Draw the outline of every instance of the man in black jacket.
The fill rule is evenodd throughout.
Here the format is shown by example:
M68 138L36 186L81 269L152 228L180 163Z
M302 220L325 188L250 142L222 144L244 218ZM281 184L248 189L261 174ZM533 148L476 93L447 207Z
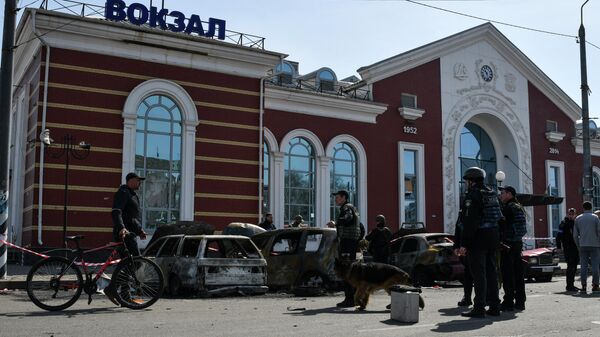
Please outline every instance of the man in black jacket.
M131 255L139 257L140 253L136 238L138 236L142 239L146 239L146 234L142 228L140 203L139 198L135 191L139 189L141 182L146 179L133 172L129 172L126 177L126 184L120 186L114 197L112 212L111 212L113 223L113 238L116 243L123 240ZM126 235L133 232L136 235Z
M574 284L575 275L579 261L579 252L573 237L573 229L576 216L576 212L575 208L569 208L567 216L560 224L556 237L556 245L558 249L562 249L567 264L566 277L566 291L578 291L580 288L575 287Z
M474 282L475 297L473 301L474 305L472 310L461 314L462 316L482 318L486 315L498 316L500 312L500 306L496 268L496 252L499 242L498 221L502 215L496 193L483 184L486 173L482 168L472 167L465 171L463 178L466 182L468 189L461 207L463 228L459 251L459 255L466 255ZM490 308L485 310L486 303Z
M368 251L372 256L374 262L384 263L388 263L389 251L389 243L391 239L392 235L391 231L386 225L386 221L384 215L376 215L376 227L367 235L365 239L369 242Z

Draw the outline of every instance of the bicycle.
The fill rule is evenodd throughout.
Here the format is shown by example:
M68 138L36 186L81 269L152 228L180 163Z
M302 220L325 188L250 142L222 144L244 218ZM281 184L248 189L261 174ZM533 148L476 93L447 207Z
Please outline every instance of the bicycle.
M76 248L71 250L73 257L69 259L58 256L49 257L36 263L28 273L26 283L27 294L33 303L44 310L57 311L68 308L76 302L84 290L88 295L88 305L92 302L92 294L97 292L97 282L107 268L113 264L117 263L109 285L115 288L117 294L115 298L120 305L132 309L144 309L155 303L163 293L164 279L160 268L152 261L146 258L138 256L131 256L123 242L112 242L103 246L84 251L80 248L79 240L84 239L83 235L65 237L64 239L75 242ZM85 262L84 255L97 251L112 248L112 252L108 258L101 266L95 275L87 269L91 264ZM118 260L119 250L124 253L122 259ZM84 281L79 265L83 270L85 277Z

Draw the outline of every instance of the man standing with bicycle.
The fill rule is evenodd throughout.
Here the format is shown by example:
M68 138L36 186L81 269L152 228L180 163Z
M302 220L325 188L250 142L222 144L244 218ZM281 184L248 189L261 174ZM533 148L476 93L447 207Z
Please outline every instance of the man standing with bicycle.
M123 241L132 256L139 256L140 254L136 238L137 235L142 239L146 239L146 234L143 230L141 220L141 211L139 198L135 191L139 189L141 182L146 179L133 172L126 174L126 184L120 186L114 197L112 212L111 213L114 226L113 229L113 238L115 242ZM133 232L136 235L126 235Z

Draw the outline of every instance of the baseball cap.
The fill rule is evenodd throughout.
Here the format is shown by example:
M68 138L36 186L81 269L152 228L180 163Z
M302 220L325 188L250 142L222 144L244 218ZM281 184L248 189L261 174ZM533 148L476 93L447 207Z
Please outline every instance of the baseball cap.
M514 196L516 196L516 191L514 187L510 186L499 187L500 190L504 190L511 193Z
M335 193L332 193L332 196L340 195L345 196L346 199L350 198L349 197L349 193L345 190L340 190Z
M131 172L126 175L126 181L128 181L133 178L138 178L139 180L143 180L147 179L144 177L140 177L137 173L133 172Z

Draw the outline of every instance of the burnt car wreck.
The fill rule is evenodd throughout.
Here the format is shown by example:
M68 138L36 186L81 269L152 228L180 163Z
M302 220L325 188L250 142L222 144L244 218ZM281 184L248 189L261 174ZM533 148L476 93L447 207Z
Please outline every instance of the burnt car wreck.
M202 296L238 294L248 295L255 294L263 294L269 289L266 285L267 277L265 260L253 242L248 237L229 235L185 235L181 234L164 236L149 245L143 256L150 258L159 265L164 275L166 291L173 297L185 293L196 293Z

